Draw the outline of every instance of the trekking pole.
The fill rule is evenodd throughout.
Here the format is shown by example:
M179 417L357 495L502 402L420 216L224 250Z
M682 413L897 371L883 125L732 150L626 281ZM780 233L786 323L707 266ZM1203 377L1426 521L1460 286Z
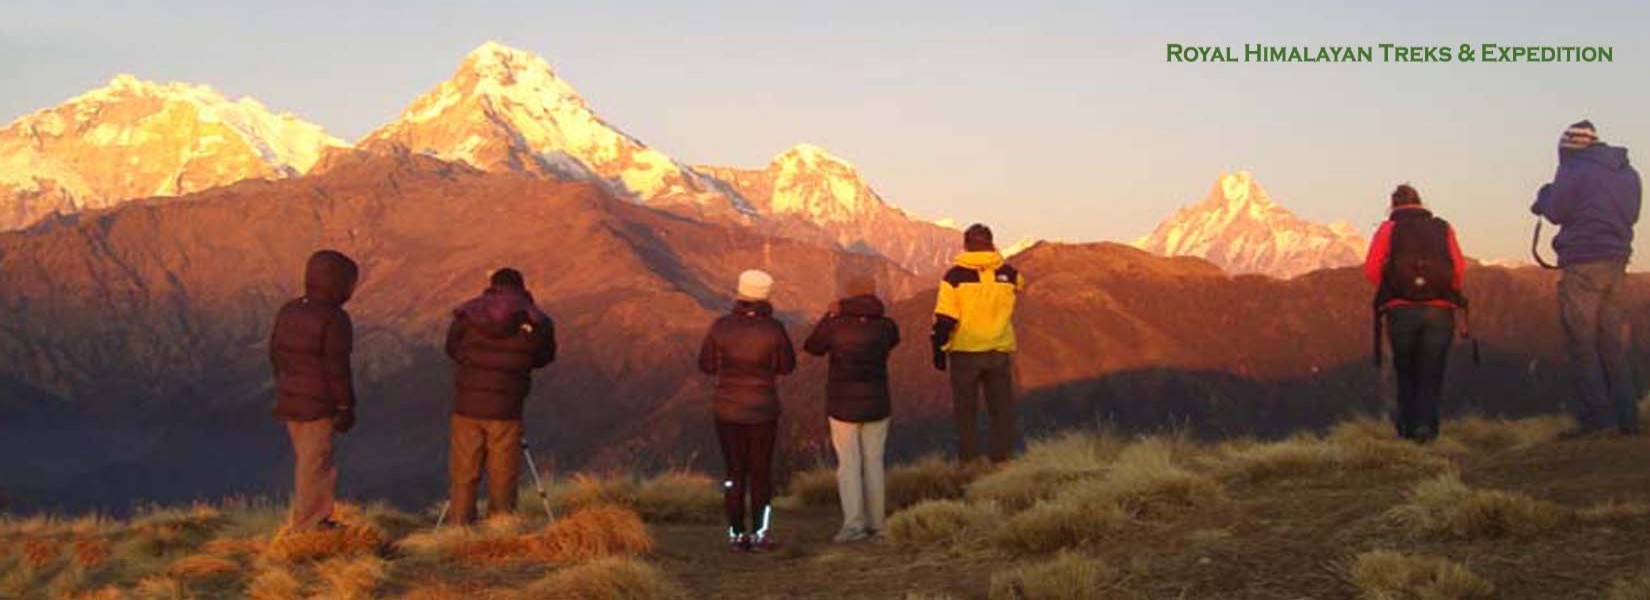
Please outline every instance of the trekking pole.
M450 499L443 502L441 509L438 514L438 518L435 525L435 529L438 531L440 530L448 513L451 503Z
M537 492L543 504L547 518L547 522L554 523L554 516L550 501L533 459L528 441L523 437L521 441L521 447L527 463L532 474Z
M1537 264L1544 269L1557 269L1558 267L1547 262L1542 256L1539 249L1541 238L1541 232L1543 224L1543 217L1537 215L1537 218L1532 238L1531 253Z

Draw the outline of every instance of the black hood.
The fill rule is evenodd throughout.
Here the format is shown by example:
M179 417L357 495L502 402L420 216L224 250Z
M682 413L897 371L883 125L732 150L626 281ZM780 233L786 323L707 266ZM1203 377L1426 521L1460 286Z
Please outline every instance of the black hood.
M883 302L874 295L862 295L845 298L839 301L839 309L840 313L847 316L866 317L880 317L885 315L886 308Z
M757 301L745 300L741 299L736 301L731 310L732 314L755 317L772 317L774 310L770 302L765 300Z
M322 250L312 254L306 265L305 278L305 298L312 302L334 305L342 305L351 298L358 279L358 266L352 259L340 252L332 250Z

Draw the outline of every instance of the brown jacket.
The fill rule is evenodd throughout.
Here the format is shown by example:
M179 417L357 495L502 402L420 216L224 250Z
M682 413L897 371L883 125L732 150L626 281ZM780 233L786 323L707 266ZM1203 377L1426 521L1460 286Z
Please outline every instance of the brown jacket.
M554 361L557 349L553 321L536 306L530 293L516 288L494 286L455 310L445 346L448 356L456 363L454 413L471 418L491 420L521 420L523 411L523 402L532 386L531 372Z
M342 307L351 297L358 277L358 267L351 259L339 252L324 249L311 256L306 267L304 296L288 302L279 310L270 338L270 357L274 372L276 394L275 417L288 421L310 421L330 418L342 407L353 407L355 400L350 359L353 343L353 328L349 315Z

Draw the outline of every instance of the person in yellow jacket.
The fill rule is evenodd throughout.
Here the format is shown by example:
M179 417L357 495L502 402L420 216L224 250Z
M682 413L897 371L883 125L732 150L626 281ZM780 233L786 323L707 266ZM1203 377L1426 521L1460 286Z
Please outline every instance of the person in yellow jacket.
M973 224L964 233L964 253L958 256L953 267L946 272L939 287L932 336L934 366L951 375L954 415L958 432L958 459L968 463L978 457L978 411L982 389L990 422L989 458L995 463L1010 459L1018 435L1013 396L1013 356L1017 349L1012 319L1018 294L1024 286L1024 278L995 248L992 231L984 224Z

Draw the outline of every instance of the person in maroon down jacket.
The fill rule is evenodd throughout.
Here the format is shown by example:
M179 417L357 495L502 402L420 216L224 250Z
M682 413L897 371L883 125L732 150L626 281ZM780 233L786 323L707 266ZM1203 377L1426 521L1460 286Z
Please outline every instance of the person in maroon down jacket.
M352 297L358 278L358 267L350 258L334 250L320 250L307 259L304 295L281 306L269 341L276 391L275 417L284 421L295 453L294 494L289 526L293 530L333 527L334 494L338 476L333 455L333 434L349 432L355 422L355 395L350 361L353 343L353 324L343 305Z
M506 267L492 273L487 290L456 308L446 341L445 351L456 364L454 379L455 391L450 434L450 502L452 522L465 526L474 520L478 485L484 465L487 476L489 517L515 511L522 455L523 402L532 387L532 372L553 362L557 349L552 320L536 306L520 271Z

